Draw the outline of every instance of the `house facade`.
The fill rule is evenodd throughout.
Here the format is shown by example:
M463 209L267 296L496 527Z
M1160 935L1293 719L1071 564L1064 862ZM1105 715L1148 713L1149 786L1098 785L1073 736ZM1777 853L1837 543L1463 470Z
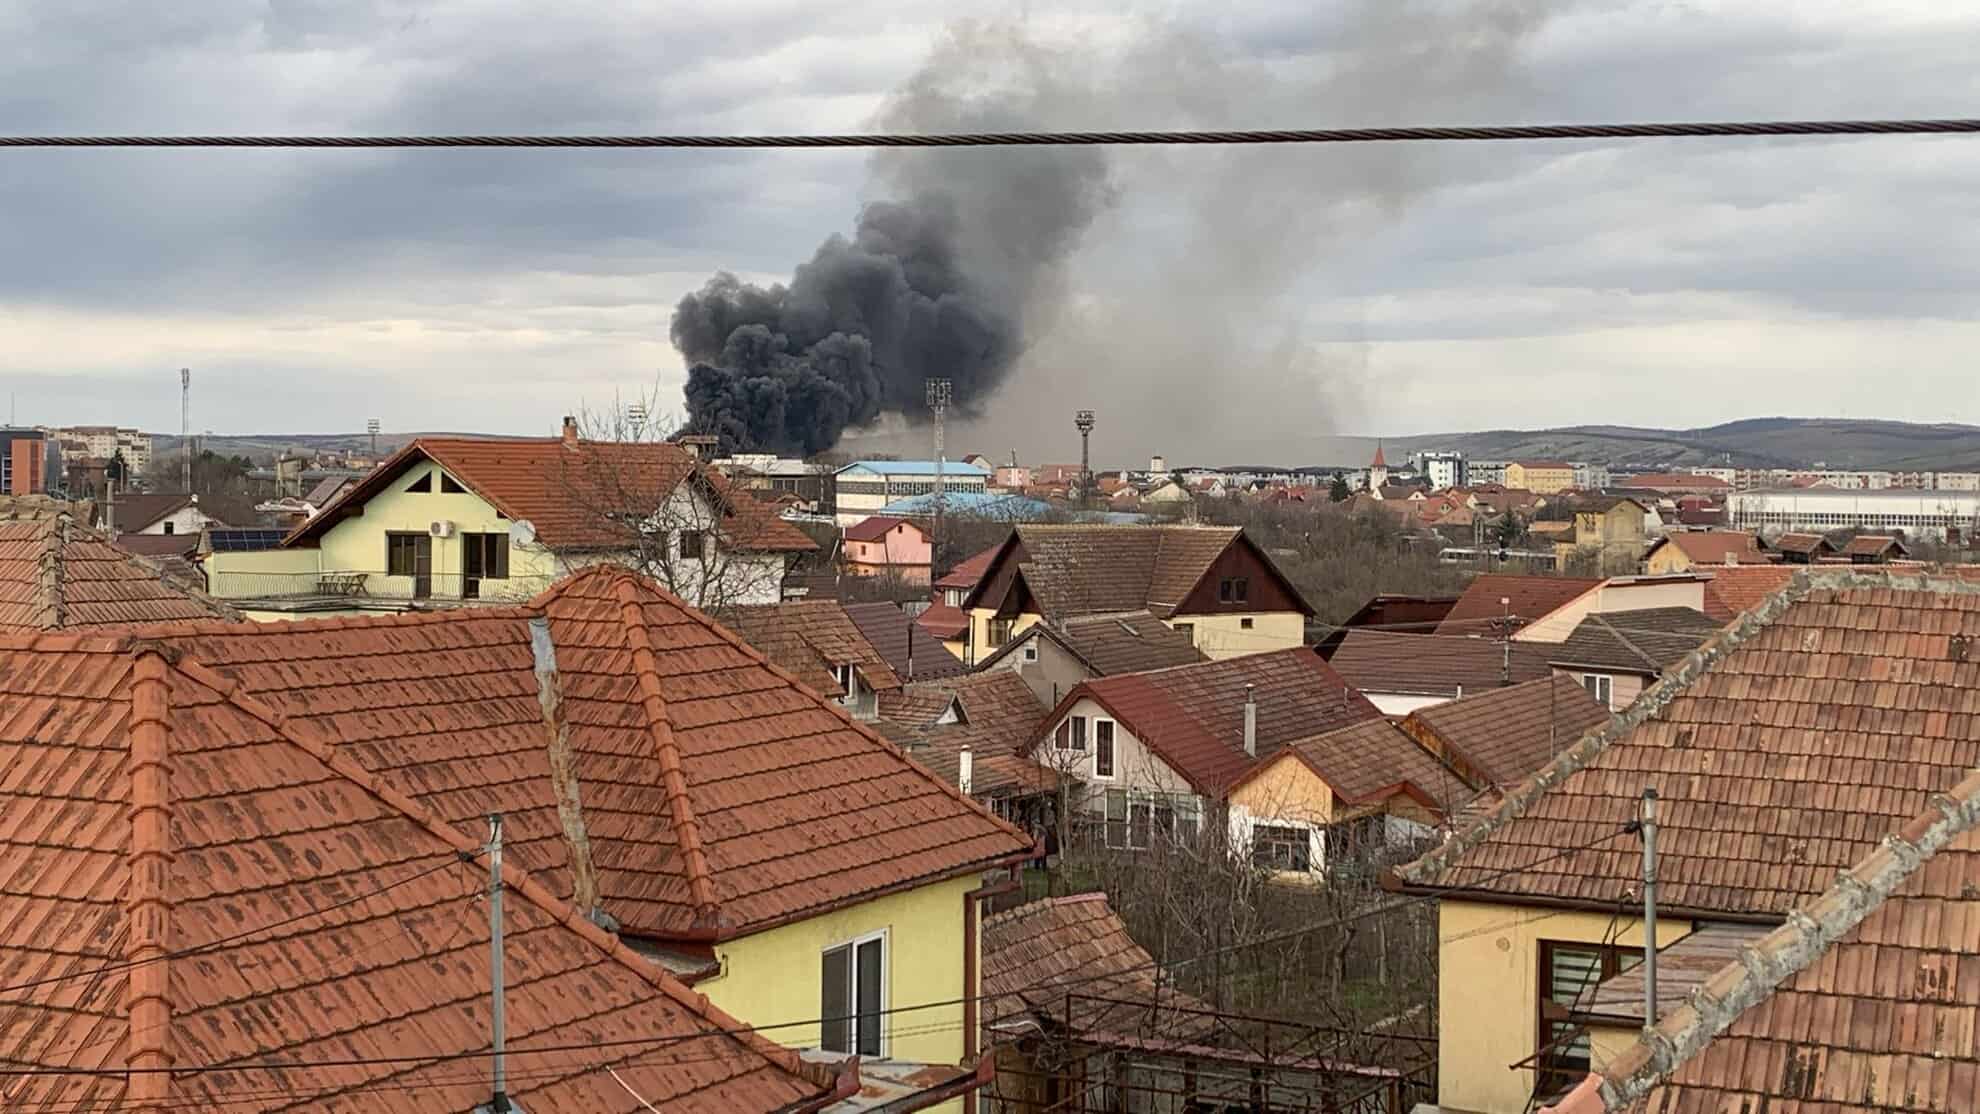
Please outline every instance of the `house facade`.
M1501 482L1508 488L1524 490L1541 495L1550 495L1571 489L1575 481L1575 471L1572 463L1556 461L1533 460L1508 462L1505 467ZM1474 482L1482 482L1474 469L1473 476Z
M915 522L897 517L876 515L844 529L843 557L848 574L927 588L931 581L932 546L928 534Z

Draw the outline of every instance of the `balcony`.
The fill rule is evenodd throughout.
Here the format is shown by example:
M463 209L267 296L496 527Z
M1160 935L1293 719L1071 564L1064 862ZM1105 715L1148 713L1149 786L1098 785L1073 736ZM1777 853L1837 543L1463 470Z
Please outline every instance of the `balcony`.
M531 598L551 585L551 578L540 575L490 577L453 573L401 575L369 570L276 571L209 569L207 573L209 594L245 610L306 613L384 612L473 605L514 603Z

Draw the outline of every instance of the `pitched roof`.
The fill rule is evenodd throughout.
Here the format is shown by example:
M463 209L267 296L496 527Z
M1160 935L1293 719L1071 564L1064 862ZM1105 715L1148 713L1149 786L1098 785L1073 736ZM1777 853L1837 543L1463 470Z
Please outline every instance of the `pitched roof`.
M886 724L886 735L906 748L907 755L949 784L957 784L960 751L966 747L973 753L972 795L982 797L1056 788L1058 775L1021 754L1035 734L1047 710L1020 676L1008 670L991 670L908 686L903 692L925 694L931 698L952 698L959 704L964 722L937 726L901 721ZM882 706L885 717L888 700L883 697Z
M1131 612L1073 616L1060 621L1037 623L979 662L979 670L1017 650L1030 637L1046 638L1058 644L1099 676L1164 668L1203 661L1206 657L1196 648L1191 637L1176 631L1144 609Z
M1728 490L1732 487L1727 481L1711 475L1682 473L1647 473L1616 478L1616 486L1623 488L1637 488L1657 491L1668 490L1691 491Z
M915 619L916 625L932 637L944 642L961 638L970 625L969 615L960 609L941 602L932 604Z
M1132 939L1120 917L1110 908L1105 893L1095 892L1034 901L986 918L982 926L984 1024L1005 1029L1036 1024L1039 1018L1080 1033L1107 1026L1112 1007L1130 1004L1151 1008L1174 1007L1208 1012L1204 1004L1155 979L1157 966L1152 956ZM1171 1018L1161 1029L1178 1040L1189 1035L1175 1029L1198 1029L1211 1018Z
M137 532L195 502L193 495L183 493L126 493L118 496L114 503L114 524L120 532Z
M1893 550L1899 554L1907 552L1902 541L1896 537L1881 535L1858 535L1849 539L1841 551L1843 555L1852 557L1861 556L1881 556Z
M147 534L126 533L117 535L113 543L115 547L125 552L144 557L155 558L189 555L198 549L201 537L200 533L174 534Z
M911 527L918 534L922 534L922 527L908 519L887 515L874 515L846 528L843 535L847 540L867 542L881 540L896 527L905 526Z
M1552 1110L1558 1114L1591 1114L1625 1110L1656 1114L1727 1110L1784 1110L1945 1112L1966 1109L1980 1086L1980 1044L1973 1039L1973 1018L1980 1013L1980 982L1969 975L1980 944L1980 829L1980 771L1973 771L1930 801L1781 926L1743 946L1645 1034Z
M1559 675L1480 693L1412 712L1402 721L1402 729L1460 769L1472 773L1481 784L1508 785L1522 781L1595 726L1607 722L1611 713L1572 678Z
M1473 694L1502 686L1508 674L1513 684L1545 677L1549 672L1546 656L1538 646L1521 642L1459 635L1407 633L1360 628L1346 631L1329 661L1334 670L1363 693L1440 695Z
M232 608L193 590L164 582L157 568L142 558L121 550L93 532L60 519L0 520L0 629L76 629L110 625L240 617Z
M1529 625L1602 583L1601 579L1500 574L1482 574L1473 579L1437 629L1437 634L1483 634L1493 632L1495 625L1508 611L1518 625ZM1509 606L1500 604L1501 598L1510 600Z
M1645 556L1666 544L1678 550L1695 565L1720 566L1731 564L1767 564L1777 559L1761 548L1757 536L1747 531L1681 531L1666 535L1651 546Z
M909 684L880 695L878 703L880 718L894 724L911 728L935 727L937 720L958 706L953 693L927 684Z
M933 475L937 469L937 462L930 460L862 460L840 467L839 473L857 469L880 475ZM957 461L946 461L941 466L946 476L988 477L992 473L985 468Z
M1284 752L1300 760L1349 804L1374 803L1402 793L1413 797L1441 813L1461 804L1473 794L1467 783L1409 736L1384 719L1370 719L1287 743ZM1253 773L1263 771L1263 763Z
M1228 549L1235 545L1249 546L1259 561L1280 578L1285 591L1298 601L1300 594L1263 552L1237 527L1077 525L1026 524L1015 527L968 598L964 607L995 605L984 596L992 581L1003 579L999 567L1013 561L1041 614L1051 618L1146 609L1162 619L1172 615ZM1311 615L1311 608L1301 603L1303 612Z
M571 577L525 606L277 624L210 625L168 638L294 721L316 724L340 751L450 821L466 825L497 809L509 817L517 862L584 908L595 906L633 935L688 939L738 936L899 889L968 873L1030 848L1030 840L930 777L891 746L735 635L652 584L618 568L596 567ZM582 839L567 832L557 806L574 793ZM560 727L546 736L545 700ZM569 760L551 760L568 741Z
M1595 668L1650 677L1659 675L1720 630L1722 624L1698 611L1683 606L1592 614L1583 619L1563 642L1546 648L1546 660L1552 665Z
M899 687L901 680L839 602L830 600L803 600L775 604L738 606L731 609L735 632L767 656L775 664L793 674L824 696L842 696L845 692L833 675L835 667L848 664L855 666L869 687L879 691Z
M483 1073L461 1069L487 1048L487 869L472 839L339 753L323 723L284 716L190 656L175 658L139 643L79 635L0 636L0 856L15 865L0 882L0 946L8 954L10 1065L50 1071L12 1075L9 1108L457 1111L487 1100ZM639 1112L646 1101L685 1111L770 1110L831 1095L830 1077L756 1035L580 915L521 866L504 871L509 1034L544 1049L652 1040L657 1046L616 1062L623 1086L589 1052L543 1051L511 1078L511 1092L526 1108Z
M1778 536L1772 546L1779 552L1809 555L1825 552L1833 553L1836 549L1823 534L1786 533Z
M1310 648L1300 647L1154 671L1090 679L1075 687L1044 722L1040 734L1080 698L1090 697L1109 710L1126 730L1204 795L1219 797L1257 761L1268 758L1289 742L1362 720L1381 718L1380 710L1353 689ZM1243 750L1243 709L1248 684L1256 706L1256 760Z
M347 487L356 482L354 478L346 476L329 476L320 480L303 497L302 501L314 507L321 509Z
M885 660L898 678L905 681L920 680L969 672L969 667L942 645L942 640L911 618L899 605L883 602L843 603L843 609L865 639Z
M1795 570L1785 565L1740 565L1711 569L1704 590L1705 613L1713 619L1726 622L1760 605L1767 598L1788 586Z
M1798 574L1792 586L1701 647L1615 720L1586 734L1508 799L1492 818L1405 869L1407 880L1426 885L1475 885L1494 893L1607 903L1641 870L1638 849L1617 844L1557 858L1561 844L1620 830L1636 813L1646 784L1664 796L1660 840L1660 898L1673 909L1776 916L1821 890L1891 831L1980 762L1980 739L1971 715L1980 689L1980 584L1844 569ZM1481 874L1503 869L1514 872L1489 880Z
M669 442L564 441L560 438L523 439L432 437L412 440L290 535L284 544L315 543L324 533L418 463L430 459L509 519L530 522L538 539L551 547L606 548L626 545L633 527L617 520L622 514L654 512L683 481L698 475L724 510L722 531L734 548L748 551L799 552L817 549L809 537L715 471L701 468L684 448Z

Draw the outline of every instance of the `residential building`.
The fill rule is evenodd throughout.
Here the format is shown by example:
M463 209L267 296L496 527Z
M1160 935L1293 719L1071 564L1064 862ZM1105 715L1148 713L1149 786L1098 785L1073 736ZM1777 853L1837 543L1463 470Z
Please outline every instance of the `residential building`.
M817 548L802 532L701 464L692 448L670 443L599 442L580 439L574 419L566 418L562 437L537 439L416 438L269 551L216 551L205 560L211 591L259 619L417 609L528 598L571 570L603 562L645 571L696 606L711 609L778 601L790 559Z
M1956 911L1874 922L1901 933L1874 961L1859 949L1813 961L1848 931L1836 916L1859 917L1889 895L1972 890L1963 859L1933 865L1900 891L1897 881L1974 818L1972 772L1980 763L1980 737L1959 717L1921 713L1917 708L1962 706L1980 696L1980 672L1959 657L1980 637L1980 584L1851 568L1807 573L1676 666L1625 712L1579 737L1479 823L1396 874L1401 890L1439 898L1440 1109L1509 1114L1546 1102L1595 1073L1630 1081L1646 1068L1638 1041L1645 1019L1613 1016L1620 980L1646 943L1635 895L1644 858L1629 825L1643 816L1645 790L1657 791L1658 1026L1679 1037L1656 1066L1660 1074L1704 1048L1718 1075L1692 1076L1648 1110L1784 1109L1823 1102L1836 1109L1958 1109L1959 1103L1891 1101L1896 1077L1948 1078L1930 1050L1971 1059L1971 1041L1943 1046L1941 1027L1917 1010L1966 995L1971 984L1935 979L1914 949L1972 945ZM1797 1050L1731 1036L1714 1052L1687 1010L1749 1034L1762 1017L1740 1016L1763 996L1741 979L1785 980L1798 969L1814 982L1791 981L1764 1039L1792 1038ZM1866 998L1853 1013L1836 1001L1832 1024L1802 989L1840 979ZM1728 922L1765 926L1773 943L1710 942ZM1898 1048L1904 1069L1869 1068L1879 1048ZM1685 940L1726 962L1683 962ZM1872 971L1927 971L1922 998L1907 979ZM1822 1050L1844 1033L1854 1050L1838 1061ZM1738 1092L1777 1093L1786 1087L1783 1103L1740 1101ZM1781 932L1801 934L1802 945L1783 950Z
M1763 533L1776 530L1824 532L1851 528L1874 533L1902 532L1906 537L1923 537L1963 544L1972 540L1980 529L1980 491L1949 491L1875 490L1842 491L1806 488L1790 490L1735 491L1726 496L1730 525Z
M1467 487L1471 481L1464 453L1450 451L1429 451L1420 454L1418 462L1419 469L1428 479L1431 490Z
M62 446L65 457L76 455L108 462L121 454L127 469L127 477L134 477L150 468L153 457L152 436L138 429L109 426L77 426L60 428L44 427L42 432Z
M1788 585L1794 570L1781 564L1757 565L1742 564L1698 571L1709 577L1705 585L1704 611L1707 616L1725 624L1751 610Z
M874 514L900 512L887 510L890 506L913 497L932 495L936 488L937 461L886 461L872 460L856 462L838 469L834 475L836 520L841 527L848 526ZM941 464L943 493L959 495L986 493L992 473L985 469L955 461Z
M977 664L978 672L1009 671L1020 676L1045 706L1054 706L1065 693L1090 678L1191 664L1207 660L1190 636L1171 627L1146 610L1077 616L1030 625Z
M255 506L256 513L265 516L263 521L272 521L288 530L292 530L320 513L356 483L357 477L330 474L320 479L300 497L283 497L262 502Z
M108 526L118 534L181 535L196 536L209 525L217 522L202 511L196 494L178 493L134 493L121 493L102 503Z
M1571 462L1573 488L1583 491L1599 491L1609 486L1611 481L1610 473L1606 465L1595 462Z
M1622 575L1637 572L1647 541L1646 520L1650 511L1636 499L1620 496L1586 496L1573 501L1573 533L1571 542L1564 540L1556 544L1557 560L1563 568L1578 562L1603 575Z
M519 752L489 748L486 704L457 700L506 649L412 654L393 644L433 635L430 622L400 627L316 627L295 638L252 623L215 627L171 646L115 634L0 634L0 749L13 776L0 791L0 856L33 867L33 882L0 889L0 942L19 993L10 1003L9 1108L32 1110L354 1110L402 1114L495 1109L488 1070L491 915L499 910L507 1033L518 1042L504 1094L512 1110L716 1113L822 1110L883 1082L878 1065L816 1062L749 1030L732 1004L755 1008L761 1024L790 1018L721 985L779 977L785 1002L820 1003L793 982L820 966L794 939L781 956L762 952L763 935L694 946L728 961L690 990L681 969L707 965L611 932L581 885L574 896L553 793L529 801L501 780L544 754L546 735L524 634L517 700ZM972 879L942 886L941 914L901 920L887 943L895 1001L935 1000L963 994L960 902ZM671 827L656 779L631 827L659 837L630 862L659 865L664 882L639 887L663 904L707 893L717 914L736 907L696 864L724 859L719 839L695 846L693 821ZM894 1056L928 1055L919 1096L931 1103L976 1086L961 1035L894 1039ZM407 746L427 753L434 769L483 774L452 809L439 786L377 754ZM343 646L335 665L410 664L410 672L365 685L353 669L316 669L293 649ZM941 979L932 960L891 953L902 934L927 931L914 947L952 948ZM640 889L612 882L612 907L626 925L648 923L624 897ZM792 885L769 900L817 904ZM819 1044L817 1028L782 1035L791 1043ZM847 932L864 926L856 905L842 914ZM508 860L492 890L493 846ZM585 787L610 801L614 788L602 779ZM868 844L861 860L900 860ZM408 707L423 723L373 710ZM311 704L331 692L339 712ZM600 850L620 841L594 828ZM828 878L828 893L859 893ZM492 832L483 808L504 814Z
M1156 838L1192 841L1207 823L1219 823L1229 794L1256 765L1292 742L1382 715L1307 647L1088 680L1068 692L1048 716L1028 751L1034 760L1081 785L1066 803L1071 817L1091 837L1117 849L1146 848Z
M1557 675L1469 694L1460 699L1412 711L1397 726L1474 790L1502 789L1518 785L1590 729L1608 720L1610 711L1573 678Z
M1531 624L1596 588L1602 582L1597 578L1532 576L1509 574L1481 574L1472 580L1435 629L1436 634L1503 638L1507 630Z
M876 515L844 528L842 558L848 575L873 578L906 587L928 588L931 582L932 545L928 534L919 524L897 517Z
M1177 506L1194 502L1195 497L1191 489L1171 479L1151 481L1151 486L1140 495L1138 503Z
M775 604L738 606L729 612L736 632L773 663L809 687L816 694L836 701L858 720L877 718L880 694L901 688L902 681L882 654L868 641L841 603L830 600L802 600Z
M40 430L0 427L0 495L13 496L39 495L46 492L45 476L47 449L43 434Z
M991 486L1001 489L1022 491L1032 486L1035 481L1032 471L1029 467L1013 464L998 466L994 471Z
M1381 593L1373 597L1350 616L1334 626L1315 646L1322 656L1330 659L1348 631L1369 628L1402 634L1421 635L1432 633L1458 602L1458 596L1427 596L1391 593Z
M1704 588L1708 578L1702 572L1659 576L1611 577L1539 618L1520 627L1512 634L1513 640L1538 643L1558 643L1568 638L1583 619L1592 614L1617 613L1656 608L1686 608L1697 611L1704 611Z
M711 466L724 474L737 486L768 502L775 502L778 496L792 496L802 510L810 514L830 515L834 513L834 471L827 466L814 464L800 459L781 458L771 454L738 454L710 461Z
M1507 487L1518 486L1508 483L1506 473L1511 462L1486 460L1470 460L1465 463L1469 486L1502 486Z
M1701 530L1669 533L1652 543L1644 556L1644 572L1649 575L1663 575L1742 564L1754 565L1774 563L1780 558L1762 547L1756 535L1745 531Z
M964 601L1003 546L999 543L965 559L935 581L932 604L916 618L917 624L943 644L959 660L964 660L970 619L963 607Z
M1146 610L1191 638L1195 646L1212 659L1304 645L1304 625L1313 610L1267 555L1238 528L1167 526L1027 525L1014 528L963 605L971 614L968 657L981 660L1032 624L1086 615Z
M901 747L909 758L938 778L1028 831L1041 832L1048 852L1058 851L1051 819L1061 782L1059 774L1023 755L1048 709L1017 676L1005 671L946 677L883 694L877 730Z
M1640 609L1621 613L1592 614L1582 620L1565 641L1545 646L1546 660L1555 672L1572 677L1612 712L1625 709L1664 672L1722 629L1723 624L1698 610L1680 607Z
M1837 549L1823 534L1799 533L1785 533L1776 537L1773 542L1773 548L1785 564L1803 565L1818 563L1839 553Z
M1615 478L1613 486L1618 490L1628 492L1645 492L1673 496L1692 494L1721 496L1730 491L1733 485L1729 480L1704 470L1680 473L1645 473Z
M111 544L107 538L73 521L67 513L16 519L0 511L0 631L81 630L135 624L165 624L215 619L240 620L240 615L230 607L182 584L167 583L154 565Z
M1909 551L1900 538L1883 535L1864 534L1850 538L1838 553L1852 564L1887 564L1895 560L1903 560L1909 558Z
M1551 495L1574 488L1574 466L1568 462L1544 460L1512 461L1506 465L1503 482L1509 488L1524 490L1541 495Z
M968 667L901 607L892 602L842 602L841 607L858 629L859 633L887 663L901 681L908 683L952 676L968 672Z
M983 878L1033 856L1033 840L967 799L713 619L630 571L605 565L581 571L523 605L278 624L200 625L166 644L211 670L207 688L241 694L268 708L265 722L337 745L336 755L432 818L480 839L489 811L503 814L510 859L543 893L571 895L557 922L601 930L590 938L636 950L654 979L677 978L713 1006L786 1046L861 1056L863 1073L882 1060L920 1064L933 1080L975 1078L978 905L986 895ZM284 781L283 815L313 816L350 799L346 793L301 808L294 779ZM553 996L585 1001L594 1014L606 1000L564 981ZM336 863L358 850L332 840L315 846ZM419 935L442 940L486 911ZM218 771L188 780L187 786L237 784ZM462 1048L485 1049L485 1018ZM850 1017L850 1022L787 1026L792 1019ZM576 959L569 955L540 970L565 972ZM596 1110L603 1099L556 1108Z
M1349 630L1328 659L1333 669L1388 717L1399 718L1413 711L1485 691L1544 677L1549 673L1545 653L1537 647L1501 638L1406 633L1371 629Z

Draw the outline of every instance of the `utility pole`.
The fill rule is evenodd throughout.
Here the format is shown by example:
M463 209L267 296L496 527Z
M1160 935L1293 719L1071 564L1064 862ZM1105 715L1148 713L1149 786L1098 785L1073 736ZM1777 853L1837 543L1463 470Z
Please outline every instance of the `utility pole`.
M1512 627L1509 607L1510 603L1509 597L1501 597L1500 602L1502 606L1502 663L1501 686L1510 686L1510 646Z
M1080 487L1080 502L1083 507L1088 503L1092 486L1092 474L1090 466L1090 434L1095 425L1095 413L1089 409L1077 410L1075 417L1075 425L1081 436L1082 444Z
M1645 787L1642 796L1641 833L1643 844L1643 893L1644 911L1643 926L1644 936L1643 951L1645 1000L1644 1029L1647 1033L1655 1028L1657 1021L1657 973L1656 962L1657 940L1656 899L1657 872L1656 843L1658 794L1653 787Z
M502 874L503 818L501 813L491 813L489 817L490 921L492 976L492 1098L490 1108L492 1114L510 1114L511 1107L506 1091L505 1037L504 947L502 906L503 890Z
M935 461L933 544L931 548L933 561L937 562L941 560L945 521L945 416L952 397L952 381L947 378L930 378L925 380L925 399L934 417L933 442Z
M187 493L193 492L193 465L192 444L190 436L190 368L181 367L180 374L182 393L182 426L183 490Z

